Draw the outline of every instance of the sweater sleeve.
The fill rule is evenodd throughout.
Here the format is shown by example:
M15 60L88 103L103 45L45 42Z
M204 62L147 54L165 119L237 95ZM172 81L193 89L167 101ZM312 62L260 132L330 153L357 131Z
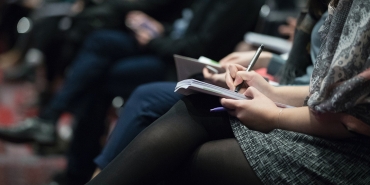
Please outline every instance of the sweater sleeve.
M211 2L203 1L194 9L194 15L184 36L179 39L173 39L168 36L166 36L154 39L148 44L148 49L156 54L165 58L172 57L173 54L178 54L196 58L202 55L218 60L223 57L233 49L238 41L240 41L246 31L254 28L255 19L257 21L258 12L264 1L225 0L215 0ZM207 6L207 4L211 4L213 6ZM226 52L224 48L229 48Z

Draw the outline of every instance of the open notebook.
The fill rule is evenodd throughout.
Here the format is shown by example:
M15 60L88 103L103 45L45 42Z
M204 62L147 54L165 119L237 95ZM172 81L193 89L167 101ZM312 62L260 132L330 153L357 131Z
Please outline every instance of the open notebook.
M204 93L220 97L234 99L241 100L246 99L250 99L242 94L238 93L237 93L228 89L197 80L193 79L187 79L178 82L175 88L175 92L185 95L193 94L198 92L200 93ZM275 104L279 107L286 108L290 108L294 106L287 105L280 103L275 102Z

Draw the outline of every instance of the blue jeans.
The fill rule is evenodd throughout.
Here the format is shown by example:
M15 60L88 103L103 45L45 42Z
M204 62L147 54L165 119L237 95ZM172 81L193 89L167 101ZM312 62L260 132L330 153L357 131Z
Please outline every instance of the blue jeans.
M162 80L163 68L159 68L160 65L152 65L156 63L153 57L147 56L141 56L139 61L137 57L127 59L123 62L116 63L110 71L106 82L97 90L90 91L73 104L73 111L75 118L76 124L74 125L73 136L67 155L68 164L67 171L69 178L74 178L81 180L81 184L87 183L95 167L93 160L101 151L101 138L106 128L106 119L107 111L111 105L112 99L115 96L128 97L131 92L140 84L149 82ZM140 66L147 66L143 68Z
M125 104L120 115L116 125L109 138L109 139L100 155L94 160L97 165L100 169L104 169L106 165L114 159L139 133L158 118L168 111L173 105L183 97L183 95L173 92L177 83L171 82L159 82L155 83L152 83L139 86L131 95L131 96Z
M67 156L68 163L67 168L67 175L69 179L73 179L79 184L84 184L90 179L95 166L93 160L99 153L101 149L101 138L104 133L106 113L111 104L112 97L117 96L127 97L138 85L149 82L163 80L165 72L165 65L158 57L146 54L138 47L136 41L132 35L124 32L105 30L93 32L86 40L83 47L74 61L65 80L63 87L52 100L48 107L41 112L40 116L49 119L56 120L62 112L67 111L73 112L77 124L74 125L73 136Z
M136 86L142 83L152 81L159 80L164 78L164 64L159 57L147 55L139 48L135 39L132 35L125 32L109 30L98 30L89 35L82 48L69 70L62 88L53 98L45 111L41 112L41 118L44 114L46 117L50 116L55 119L64 111L69 110L87 93L94 91L98 91L105 86L112 87L108 90L116 90L117 88L125 89L125 93L122 95L128 96L129 92Z

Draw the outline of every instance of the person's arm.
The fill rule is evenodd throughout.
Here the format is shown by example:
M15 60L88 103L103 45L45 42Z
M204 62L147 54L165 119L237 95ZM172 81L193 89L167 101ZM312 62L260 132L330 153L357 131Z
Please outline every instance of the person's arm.
M261 1L225 0L226 1L218 0L211 3L207 1L200 1L197 7L194 11L193 16L186 33L181 39L173 39L169 36L160 37L152 40L147 46L152 52L166 58L172 58L173 54L177 54L195 58L204 55L215 60L219 60L229 52L231 51L237 41L241 40L244 33L252 28L258 15L260 5L262 5ZM226 52L224 48L230 48L230 51ZM208 8L207 6L211 4Z
M156 1L148 0L114 0L107 2L110 4L117 10L122 12L125 13L133 10L142 11L149 14L159 11L163 9L167 6L173 2L173 0L154 0Z
M267 133L275 129L281 129L316 136L328 138L345 138L354 136L344 125L341 121L339 114L329 114L326 119L318 119L308 107L286 108L278 108L273 101L264 95L255 88L253 87L249 87L244 94L252 99L250 100L242 100L222 99L221 104L228 109L230 114L236 117L245 125L249 128L255 130Z
M254 55L255 55L256 51L247 51L243 52L234 52L228 55L219 61L220 65L225 68L230 64L239 64L243 66L248 66L250 62ZM268 67L270 61L273 56L274 55L270 52L268 52L264 51L266 52L262 52L256 62L253 68L255 71L255 69L264 68Z
M331 114L328 118L323 120L319 120L308 107L298 107L300 108L282 109L281 115L276 115L275 121L276 125L275 127L280 129L303 133L310 135L331 138L343 138L350 137L354 136L344 125L339 118L339 114Z
M230 90L235 90L236 85L243 83L243 86L239 92L240 93L244 93L248 87L253 87L257 89L266 96L273 101L293 106L303 106L305 98L309 95L309 86L289 86L275 87L271 85L260 75L254 71L246 72L246 68L240 65L236 64L230 64L227 69L225 79L226 77L226 83Z
M305 99L309 94L309 86L281 86L279 87L274 87L273 90L269 96L270 97L274 100L273 101L282 103L293 106L299 107L304 105L304 101Z

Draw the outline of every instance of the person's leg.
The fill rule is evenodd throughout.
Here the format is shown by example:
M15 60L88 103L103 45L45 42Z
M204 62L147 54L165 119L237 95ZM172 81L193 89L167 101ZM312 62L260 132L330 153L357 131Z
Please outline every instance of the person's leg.
M95 162L100 169L103 169L144 129L153 122L168 111L173 105L183 97L183 95L174 92L176 84L175 82L158 82L142 85L140 86L133 92L120 113L117 123L101 153L95 160Z
M95 167L93 160L99 153L102 145L100 141L102 135L106 124L105 123L106 113L111 104L112 96L127 96L139 83L149 82L157 79L160 80L163 73L164 64L157 57L151 56L138 56L134 57L130 57L117 61L111 68L108 73L109 73L104 86L96 88L87 95L91 97L78 112L74 111L78 118L75 126L74 135L67 157L68 162L67 171L67 177L71 179L82 180L86 183L90 178ZM77 105L73 104L73 107L80 107L81 101ZM100 94L94 92L104 92Z
M141 83L162 79L164 66L163 62L158 58L154 56L138 56L134 57L128 57L118 61L113 65L109 71L108 77L103 86L91 91L87 94L84 102L78 102L77 105L73 104L73 107L79 107L78 111L72 111L78 119L75 126L74 132L74 136L71 142L69 151L67 156L68 164L66 173L68 179L72 179L83 184L90 178L95 167L93 160L99 153L102 145L101 138L106 125L105 123L106 113L111 104L112 96L127 96L134 88Z
M55 119L61 112L66 110L71 102L80 98L83 93L87 91L90 86L101 86L104 81L105 83L107 72L108 74L110 68L118 59L138 54L140 52L137 46L137 43L133 36L124 32L105 30L101 30L93 33L88 37L78 56L74 61L69 71L62 89L54 96L52 100L45 110L41 112L40 117L46 119Z
M73 135L69 145L66 156L67 162L67 167L65 173L66 180L72 185L77 184L75 185L85 184L90 178L96 166L92 160L100 153L102 146L102 137L105 133L107 124L106 119L107 112L111 104L111 100L112 98L100 92L92 92L84 96L83 101L81 101L75 106L76 108L73 112L74 116Z
M233 136L227 112L215 113L208 111L212 108L220 106L218 97L209 96L201 94L201 95L188 96L180 101L163 116L158 119L138 135L110 164L98 175L88 183L88 185L101 184L155 184L169 177L185 164L196 150L200 146L208 141L221 139L232 138Z
M180 171L182 173L165 184L186 184L201 185L205 184L220 185L230 184L237 185L242 185L249 184L258 185L262 183L251 168L235 138L228 138L230 139L225 139L210 141L203 144L194 152L186 167Z
M118 59L131 56L139 53L141 51L137 48L137 44L135 38L129 34L123 32L106 30L102 30L94 33L87 39L84 46L79 55L74 62L74 64L69 72L64 85L58 94L54 96L50 104L40 111L38 118L33 118L27 119L13 127L9 128L0 128L0 138L9 141L22 143L35 141L41 144L51 144L55 143L55 125L61 113L68 110L71 106L72 102L77 101L87 92L101 88L106 79L106 76L110 68Z
M142 84L157 81L163 81L165 78L166 66L162 59L154 55L142 55L138 56L127 57L116 62L110 69L108 73L104 88L108 90L105 90L113 96L120 96L124 98L128 98L135 88Z

